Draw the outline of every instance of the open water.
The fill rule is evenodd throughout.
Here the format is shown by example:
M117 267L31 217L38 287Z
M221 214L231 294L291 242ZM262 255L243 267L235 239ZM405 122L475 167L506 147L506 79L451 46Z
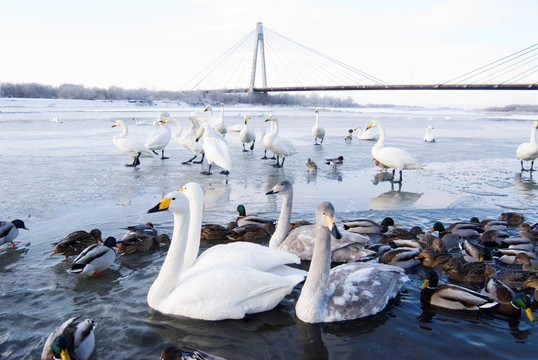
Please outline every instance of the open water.
M487 312L452 312L425 307L418 301L424 270L419 266L408 271L410 278L399 295L383 312L369 318L333 324L307 325L295 319L294 308L300 286L274 310L235 321L209 322L163 315L149 308L145 297L166 255L166 246L149 253L118 257L112 267L96 278L80 279L66 272L70 264L62 257L50 257L54 243L74 230L102 229L103 236L121 237L126 226L151 221L159 231L171 235L173 224L172 213L146 214L164 195L190 181L200 182L205 191L204 223L226 224L238 215L233 210L242 202L248 212L278 219L281 197L264 195L279 180L288 179L294 184L293 220L302 219L313 221L315 208L320 201L332 201L338 218L368 218L378 221L390 215L402 229L418 225L427 230L436 220L446 224L476 216L481 219L498 217L503 211L519 211L532 223L538 221L538 180L521 171L515 152L518 144L529 139L530 129L538 115L499 114L448 109L320 109L320 122L327 132L323 146L314 146L311 131L314 121L314 108L225 106L225 121L228 127L241 123L244 115L250 116L258 138L254 152L243 153L237 132L226 135L234 165L229 176L199 174L207 165L181 165L192 154L172 141L166 150L168 160L141 158L141 165L134 169L123 166L133 160L116 149L111 140L120 130L111 126L117 118L128 123L131 137L143 142L154 129L151 125L161 111L167 111L187 127L187 115L203 108L164 102L153 106L120 102L0 99L0 213L2 220L23 219L30 231L21 230L15 250L5 245L0 250L0 359L39 359L45 339L56 327L71 316L86 315L96 321L96 344L92 359L157 359L166 344L190 345L229 359L407 359L476 357L492 359L525 358L534 355L538 340L536 326L523 317L515 319ZM403 147L425 165L422 171L405 171L402 187L385 182L373 184L378 171L369 153L374 141L343 142L349 128L364 127L374 118L386 128L388 146ZM286 159L283 169L270 166L274 161L262 160L261 135L268 115L278 116L282 135L291 139L299 153ZM344 165L335 170L324 164L324 158L344 156ZM428 125L435 126L436 143L425 143L422 138ZM317 175L308 174L304 165L308 156L318 163ZM202 243L201 251L212 245Z

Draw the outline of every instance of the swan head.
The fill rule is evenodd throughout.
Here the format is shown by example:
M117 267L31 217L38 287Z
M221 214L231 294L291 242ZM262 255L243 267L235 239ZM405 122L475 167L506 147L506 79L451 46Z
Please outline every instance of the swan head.
M212 109L211 105L210 105L206 106L206 108L204 109L204 113L206 111L212 110Z
M281 181L274 186L270 191L266 193L266 195L277 194L279 193L284 194L292 193L293 192L293 188L291 182L287 180L283 180L285 181Z
M199 142L200 139L206 130L206 127L210 126L206 123L203 123L198 130L195 140L195 142Z
M373 127L379 126L378 125L378 124L377 120L374 120L370 122L366 129L367 130Z
M316 108L315 113L319 113L319 109L317 109Z
M185 213L190 210L189 206L189 202L185 194L179 191L175 191L168 194L155 206L146 212L151 213L162 211L169 210L175 213Z
M265 121L265 122L272 121L277 122L277 120L275 116L269 116Z
M158 121L162 123L164 119L170 118L170 114L167 112L161 112L157 120Z
M204 193L202 188L198 183L192 182L190 182L186 184L180 189L180 192L185 196L186 196L189 201L194 202L201 204L203 204L204 198Z
M244 116L244 123L246 126L248 119L248 117L246 116Z
M122 120L116 120L112 126L113 127L119 126L123 126L124 125Z
M323 226L327 227L331 234L337 239L341 239L341 235L335 223L335 218L334 213L335 211L333 205L329 202L323 202L318 205L316 212L316 223Z

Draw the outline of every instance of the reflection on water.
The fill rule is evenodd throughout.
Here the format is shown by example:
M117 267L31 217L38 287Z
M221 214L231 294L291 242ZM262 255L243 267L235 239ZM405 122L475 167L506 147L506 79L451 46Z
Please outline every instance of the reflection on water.
M400 190L393 190L383 193L372 199L369 203L369 208L373 210L389 210L400 209L411 206L422 196L422 193L405 192Z
M519 191L522 201L529 205L536 197L534 191L538 189L538 185L532 176L532 172L527 173L525 172L518 172L514 174L514 189Z

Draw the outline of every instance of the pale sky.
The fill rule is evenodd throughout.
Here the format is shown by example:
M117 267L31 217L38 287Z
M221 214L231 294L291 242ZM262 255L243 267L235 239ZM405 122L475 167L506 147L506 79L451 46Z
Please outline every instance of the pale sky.
M94 0L90 1L68 0L0 0L0 30L1 36L0 82L24 83L34 82L56 86L65 83L106 88L112 86L161 90L178 90L222 54L262 22L265 27L351 66L390 83L440 83L538 43L538 0L376 0L223 0ZM402 92L374 91L335 93L329 95L351 96L361 104L382 103L435 106L479 107L512 104L538 104L538 91L469 92L427 91ZM538 82L538 72L530 80Z

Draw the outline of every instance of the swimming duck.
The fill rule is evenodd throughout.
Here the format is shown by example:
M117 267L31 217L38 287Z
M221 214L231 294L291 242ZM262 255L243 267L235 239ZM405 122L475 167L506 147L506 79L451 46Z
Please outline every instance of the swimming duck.
M131 167L135 167L140 165L139 157L154 157L154 153L143 144L127 137L128 133L128 128L126 124L121 120L117 120L111 127L121 126L123 130L122 134L118 134L113 137L113 142L116 147L122 152L130 156L134 159L132 164L126 164L126 166Z
M383 233L387 231L389 226L396 228L394 221L391 217L386 217L379 224L372 220L366 219L362 219L346 220L342 221L344 229L348 231L360 234L379 234Z
M223 226L218 224L201 224L201 230L200 239L205 241L218 240L222 241L227 239L227 237L229 230Z
M538 302L538 274L532 274L525 280L524 284L517 288L518 291L525 290L523 289L529 288L534 289L534 300Z
M385 139L385 132L383 126L374 119L368 126L367 129L374 127L379 128L379 138L375 145L371 148L371 153L372 157L385 166L393 169L393 179L396 170L398 170L400 175L400 179L393 182L402 183L402 170L413 169L422 169L422 165L409 153L399 148L393 147L384 147Z
M450 224L446 229L443 224L439 222L435 222L430 232L431 233L438 231L441 238L446 233L450 233L457 234L464 238L478 236L479 225L475 223L467 222L459 222Z
M57 254L63 254L67 259L67 257L80 254L83 250L89 246L98 244L102 241L101 237L102 235L100 229L92 229L89 233L85 231L81 230L73 232L69 234L61 240L54 244L56 246L53 252L50 256Z
M439 268L443 267L450 262L453 255L448 253L436 253L433 248L424 248L416 257L416 259L420 260L423 266L429 268Z
M148 250L161 244L170 244L170 239L168 235L164 234L160 234L156 236L147 235L147 234L140 233L138 234L132 234L128 236L124 237L116 243L116 247L118 248L117 255L121 255L128 254L136 252L143 252Z
M247 124L248 120L247 116L244 116L244 125L239 133L239 139L241 142L243 146L243 152L247 152L249 151L245 149L245 144L252 142L251 147L250 145L250 150L253 151L255 143L256 138L256 134L253 130L249 129Z
M86 276L95 276L109 267L114 261L116 257L116 251L113 249L116 245L116 239L113 237L108 237L105 241L103 245L90 245L79 254L74 260L68 272L75 274Z
M308 274L296 304L296 316L305 323L317 323L342 321L360 318L378 313L386 307L389 300L397 296L407 277L402 269L394 266L376 263L349 262L331 269L331 238L341 238L340 234L335 224L334 213L334 208L330 202L323 202L316 208L316 236L314 252Z
M409 230L404 229L400 228L393 228L381 234L381 237L379 241L385 243L390 242L396 239L404 239L413 240L419 238L417 237L418 233L418 229L415 229L413 233Z
M17 244L13 241L18 235L19 232L18 229L28 230L25 225L23 221L19 219L16 219L10 222L6 221L0 221L0 246L6 243L10 243L13 247Z
M532 272L538 272L538 265L533 265L530 258L527 253L521 252L516 255L515 258L514 262L522 265L522 270Z
M128 231L123 235L122 239L130 236L134 234L142 234L150 236L154 236L154 237L158 235L158 233L154 226L151 222L146 222L145 224L141 224L128 226L125 229Z
M89 358L94 349L95 341L93 330L95 326L94 322L89 319L81 320L81 317L72 317L66 321L52 332L46 340L41 356L41 360L47 360L60 359L65 360L69 359L74 360L85 360Z
M200 350L191 349L187 347L182 348L176 345L172 345L165 348L162 352L160 356L160 360L226 360L225 358L219 357L205 352Z
M479 282L483 283L487 280L486 269L493 266L485 262L466 262L459 259L461 258L453 258L446 266L450 279L461 282Z
M537 243L538 241L538 230L533 230L530 225L526 223L522 223L520 226L520 230L519 237L526 238L530 240L535 243Z
M235 226L233 227L238 227L243 226L249 224L255 225L265 229L271 234L274 232L275 228L274 224L274 220L255 215L247 215L245 206L243 204L239 204L235 211L239 213L239 215L235 221ZM230 230L230 224L227 229Z
M308 159L305 165L308 171L313 173L317 172L317 164L309 158Z
M266 229L266 227L260 227L259 225L251 224L246 224L241 226L236 227L228 231L227 238L234 241L265 241L270 239L271 235ZM272 229L274 229L274 225L272 225Z
M531 132L530 138L529 142L525 142L520 144L517 148L516 154L518 159L520 160L521 167L521 171L530 171L530 172L534 171L533 167L534 161L538 156L538 144L536 141L536 134L538 127L538 122L535 122L532 127ZM523 165L523 161L531 161L531 165L529 169L525 169Z
M326 164L331 166L335 169L343 164L344 157L343 156L339 156L336 158L330 158L326 159Z
M465 239L461 245L461 251L464 258L467 262L473 262L492 261L492 255L490 249L478 244L473 243Z
M269 248L275 248L295 254L303 260L310 260L313 255L314 246L316 235L316 225L305 225L290 231L290 224L293 199L293 186L287 179L276 184L266 195L277 194L282 194L282 205L276 230L271 237L269 244ZM332 260L336 262L346 262L352 260L371 257L377 255L377 253L364 248L370 239L367 236L346 231L342 231L340 240L333 237L331 247L333 250L333 255Z
M391 249L383 254L379 261L381 263L387 264L400 267L406 269L420 264L420 260L415 258L421 253L421 248L409 247L397 247L392 249Z
M535 321L532 311L531 300L526 294L520 294L516 296L512 289L501 281L491 277L486 283L485 287L483 292L493 298L493 299L499 303L492 308L493 311L509 316L519 316L523 308L528 318L531 322Z
M490 247L497 247L501 245L501 244L504 240L509 238L510 236L506 231L500 230L488 230L479 235L479 241L482 245Z
M426 272L426 276L421 288L420 299L422 303L453 310L477 310L494 307L498 303L487 296L461 286L453 284L448 284L438 285L439 280L437 272L434 270Z
M508 223L505 221L488 219L480 221L475 217L473 217L472 219L471 217L471 222L477 222L480 226L480 232L483 232L491 230L495 230L500 231L506 230ZM476 221L472 220L476 219Z
M504 212L499 216L498 220L505 221L507 222L507 225L512 227L514 226L518 226L525 221L525 217L522 215L518 213L514 212Z
M345 138L345 142L347 143L351 143L352 139L352 135L354 130L353 129L349 129L348 131L348 135Z
M485 271L486 278L490 278L494 277L508 286L513 289L519 289L523 287L528 279L536 273L519 270L514 270L510 269L499 271L492 267L487 267Z
M314 145L321 145L323 142L325 134L325 129L319 126L319 111L317 108L315 111L315 124L312 129L312 134L315 138L315 143ZM317 139L321 139L320 143L318 144Z
M514 263L516 256L521 253L525 253L529 258L533 265L538 265L538 258L534 251L530 251L525 249L511 248L500 248L496 250L500 253L498 260L504 263L509 265Z

